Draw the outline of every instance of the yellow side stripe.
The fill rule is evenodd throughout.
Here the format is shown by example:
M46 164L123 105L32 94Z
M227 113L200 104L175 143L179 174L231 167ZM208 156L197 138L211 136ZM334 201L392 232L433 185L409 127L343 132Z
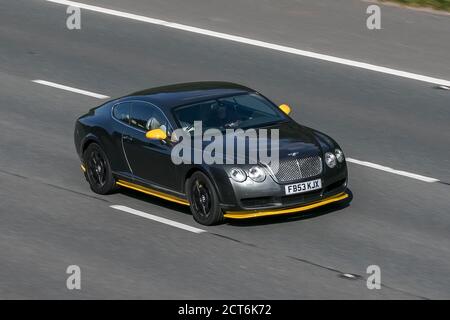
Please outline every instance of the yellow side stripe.
M120 186L121 186L141 192L147 194L161 198L165 200L166 200L180 204L189 206L189 202L186 200L158 191L145 187L134 184L126 181L120 180L119 180L115 183Z
M344 192L339 194L317 202L304 206L286 209L271 210L257 211L233 211L235 212L230 211L225 213L224 217L228 218L237 219L242 219L259 217L266 216L286 214L304 211L319 207L331 203L335 202L340 201L349 197L347 193Z
M82 163L81 166L81 170L84 172L86 172L86 169L84 165Z

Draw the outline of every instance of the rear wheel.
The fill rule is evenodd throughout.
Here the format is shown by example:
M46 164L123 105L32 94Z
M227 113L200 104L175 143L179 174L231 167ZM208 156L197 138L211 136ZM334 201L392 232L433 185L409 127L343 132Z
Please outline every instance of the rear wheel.
M112 192L115 188L115 180L113 176L109 161L105 153L98 144L92 142L87 148L83 154L83 158L86 170L86 177L89 183L91 188L95 193L102 194L107 194Z
M186 186L187 194L190 205L190 208L194 218L198 223L205 225L214 225L223 222L224 219L222 209L220 208L218 195L210 179L204 174L198 171L193 174L187 181Z

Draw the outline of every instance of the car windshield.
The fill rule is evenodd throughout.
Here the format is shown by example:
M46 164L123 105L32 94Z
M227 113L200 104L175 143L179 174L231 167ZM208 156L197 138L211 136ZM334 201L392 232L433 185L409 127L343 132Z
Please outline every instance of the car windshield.
M194 121L202 121L202 129L216 128L220 130L233 129L257 128L287 120L284 114L269 101L258 94L254 93L231 96L180 107L174 109L174 114L179 126L189 132L194 131Z

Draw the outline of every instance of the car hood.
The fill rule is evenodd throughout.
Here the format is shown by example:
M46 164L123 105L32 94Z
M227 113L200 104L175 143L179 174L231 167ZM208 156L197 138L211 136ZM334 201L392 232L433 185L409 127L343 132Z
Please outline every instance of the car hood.
M288 122L270 128L279 130L279 158L281 159L294 156L299 157L304 157L320 155L322 154L321 146L317 138L312 130L306 127L304 127L294 122Z
M272 130L277 129L279 133L278 157L281 159L291 157L303 157L318 156L323 154L323 148L327 148L328 145L333 143L331 139L327 142L327 136L310 128L302 126L292 121L289 121L261 128L255 129L257 135L253 138L235 137L234 151L230 158L230 152L226 152L226 145L227 139L230 139L230 133L221 136L223 148L222 152L216 149L214 155L217 160L220 156L225 164L230 159L234 163L239 163L237 159L245 159L245 164L250 162L249 155L254 154L259 155L258 141L261 136L261 129L267 129L267 136L270 137ZM200 148L192 142L192 146L193 150L197 150L201 148L205 151L211 151L215 138L212 138L211 141L203 141ZM242 152L238 152L238 144L245 145L245 157L243 157ZM267 150L269 155L272 146L268 138ZM261 162L259 158L258 156L258 162ZM274 150L276 153L275 145Z

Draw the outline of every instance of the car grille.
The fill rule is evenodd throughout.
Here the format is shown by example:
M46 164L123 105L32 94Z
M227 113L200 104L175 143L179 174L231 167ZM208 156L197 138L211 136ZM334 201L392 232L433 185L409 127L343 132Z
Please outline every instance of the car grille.
M275 175L276 179L280 182L288 182L308 178L316 176L322 173L322 161L320 156L316 156L314 157L300 158L296 158L280 160L279 164L279 168Z

